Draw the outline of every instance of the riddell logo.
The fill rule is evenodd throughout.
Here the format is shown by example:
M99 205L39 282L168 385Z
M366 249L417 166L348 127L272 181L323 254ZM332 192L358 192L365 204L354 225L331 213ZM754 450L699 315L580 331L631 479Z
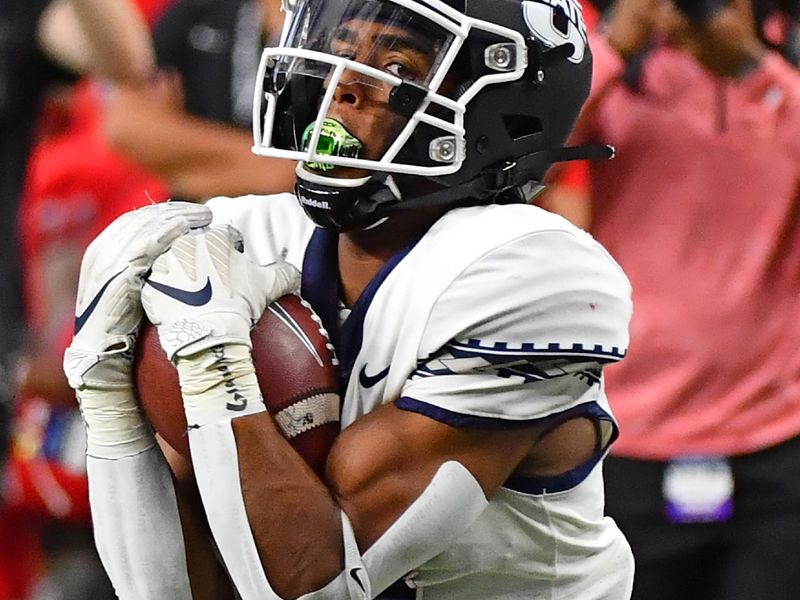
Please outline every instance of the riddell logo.
M318 200L301 195L299 195L300 202L305 205L315 208L326 209L330 209L330 204L326 201Z

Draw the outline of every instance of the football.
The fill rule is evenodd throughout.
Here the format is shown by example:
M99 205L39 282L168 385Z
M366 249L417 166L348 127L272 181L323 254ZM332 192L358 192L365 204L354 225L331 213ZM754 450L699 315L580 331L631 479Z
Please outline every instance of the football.
M254 366L266 407L292 446L318 474L322 474L328 453L339 431L340 402L336 356L327 334L310 306L297 295L287 295L269 305L251 333ZM162 438L184 457L189 457L187 429L177 372L160 345L156 328L148 322L144 322L139 336L134 365L134 378L139 400L149 421Z

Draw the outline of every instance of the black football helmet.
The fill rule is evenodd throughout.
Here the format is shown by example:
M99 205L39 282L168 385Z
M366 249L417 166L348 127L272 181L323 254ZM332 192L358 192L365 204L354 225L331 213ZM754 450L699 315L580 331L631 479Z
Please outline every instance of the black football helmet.
M280 46L264 50L257 81L254 109L255 154L298 160L296 195L316 224L341 230L372 227L397 211L432 205L450 206L524 201L554 161L607 156L610 149L563 148L587 95L591 79L591 55L579 0L283 0L286 17ZM356 81L383 98L400 124L379 156L365 156L363 143L330 114L335 89L345 81ZM427 59L417 72L371 59L375 51L349 49L348 42L359 31L370 30L372 48L406 45ZM337 176L337 167L349 167L369 174L356 179Z

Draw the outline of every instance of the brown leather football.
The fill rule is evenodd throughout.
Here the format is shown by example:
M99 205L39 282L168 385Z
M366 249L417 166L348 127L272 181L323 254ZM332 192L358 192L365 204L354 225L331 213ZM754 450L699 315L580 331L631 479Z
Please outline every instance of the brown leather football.
M268 306L251 334L255 369L266 406L293 447L319 475L323 473L328 453L339 431L340 397L338 391L337 361L331 344L318 319L308 304L295 295L287 295ZM189 456L187 425L183 409L177 372L160 346L156 329L152 324L145 322L140 333L134 367L135 382L140 402L149 421L164 440L185 457Z

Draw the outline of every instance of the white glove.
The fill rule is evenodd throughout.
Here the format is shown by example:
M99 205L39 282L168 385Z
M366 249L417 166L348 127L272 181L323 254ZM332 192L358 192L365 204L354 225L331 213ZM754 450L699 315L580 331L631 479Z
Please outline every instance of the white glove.
M284 295L299 290L300 273L288 263L278 262L263 266L256 265L242 253L243 245L240 233L230 226L222 226L200 233L191 233L178 239L167 252L156 260L142 292L142 302L148 318L157 327L162 347L178 369L186 412L190 425L200 425L264 409L252 364L250 331L269 304Z
M102 458L119 458L140 452L152 444L152 437L141 416L133 393L132 374L133 347L142 316L140 297L144 277L157 257L163 253L175 239L192 229L207 226L211 220L210 210L203 205L184 202L169 202L149 206L124 214L107 227L89 246L83 257L77 297L74 339L64 355L64 370L71 386L76 389L87 430L88 454Z
M267 305L282 296L299 290L300 274L290 263L278 262L263 266L256 265L244 255L241 235L235 228L226 225L183 236L173 244L169 251L155 261L142 293L143 306L150 321L157 326L162 346L171 360L177 355L186 356L220 344L242 344L251 349L250 331L263 313Z

